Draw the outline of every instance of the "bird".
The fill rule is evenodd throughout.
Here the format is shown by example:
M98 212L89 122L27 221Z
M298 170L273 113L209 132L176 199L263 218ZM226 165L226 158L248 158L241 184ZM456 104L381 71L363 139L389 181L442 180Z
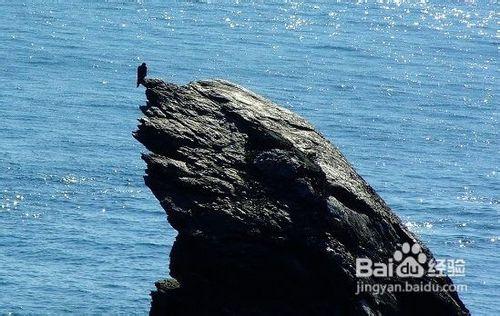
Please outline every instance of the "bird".
M143 84L144 86L144 81L147 75L147 68L146 63L142 63L137 69L137 86L138 88L140 84Z

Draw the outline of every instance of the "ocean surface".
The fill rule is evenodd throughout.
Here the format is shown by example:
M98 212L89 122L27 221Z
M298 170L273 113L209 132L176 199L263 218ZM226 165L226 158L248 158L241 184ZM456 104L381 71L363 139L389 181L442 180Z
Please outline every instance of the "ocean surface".
M142 181L145 165L139 157L144 148L130 136L141 113L137 108L145 103L144 89L135 87L136 66L144 61L149 65L150 75L178 83L218 77L244 85L307 118L344 153L362 176L374 187L413 232L417 232L438 258L466 260L465 276L452 279L469 287L459 295L474 315L500 315L500 222L498 68L499 40L496 36L499 18L497 1L148 1L0 1L0 314L147 314L150 302L149 293L155 281L168 276L168 255L176 233L168 224L163 210Z

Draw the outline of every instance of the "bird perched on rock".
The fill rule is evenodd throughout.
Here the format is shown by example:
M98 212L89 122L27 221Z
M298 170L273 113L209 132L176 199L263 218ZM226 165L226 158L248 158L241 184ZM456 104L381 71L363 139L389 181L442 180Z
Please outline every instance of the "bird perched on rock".
M146 63L142 63L137 69L137 86L138 88L140 84L143 84L144 86L144 80L147 75L147 68Z

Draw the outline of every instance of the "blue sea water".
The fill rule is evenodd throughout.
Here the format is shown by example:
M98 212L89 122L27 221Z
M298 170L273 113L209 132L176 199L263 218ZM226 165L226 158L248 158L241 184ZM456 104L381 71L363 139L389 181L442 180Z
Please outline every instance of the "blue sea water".
M175 236L161 207L143 183L144 164L139 157L144 148L131 137L144 100L143 88L135 88L136 66L144 60L149 65L150 75L180 83L217 76L240 83L304 116L339 147L357 169L413 231L427 243L438 258L466 260L465 276L452 279L469 287L460 295L475 316L500 314L500 236L498 84L497 1L167 1L0 1L0 313L29 314L146 314L149 308L149 293L155 281L168 275L168 255Z

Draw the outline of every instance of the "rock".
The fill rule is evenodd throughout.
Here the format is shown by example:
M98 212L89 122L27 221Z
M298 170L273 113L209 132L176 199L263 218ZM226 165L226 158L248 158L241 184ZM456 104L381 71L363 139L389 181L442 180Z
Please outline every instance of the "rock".
M448 291L421 293L357 293L356 258L368 258L376 262L387 262L403 243L418 243L429 260L433 257L429 249L408 230L375 191L360 177L342 154L309 123L295 114L244 88L223 80L201 81L181 86L154 79L146 79L147 105L141 108L145 115L134 135L150 152L142 156L147 164L145 182L165 209L170 225L179 232L170 255L170 272L173 279L156 283L157 290L152 293L151 315L414 315L421 314L444 315L469 315L468 311L455 292ZM424 276L411 278L394 277L390 278L368 277L361 280L367 284L429 282L435 285L453 284L449 278Z

